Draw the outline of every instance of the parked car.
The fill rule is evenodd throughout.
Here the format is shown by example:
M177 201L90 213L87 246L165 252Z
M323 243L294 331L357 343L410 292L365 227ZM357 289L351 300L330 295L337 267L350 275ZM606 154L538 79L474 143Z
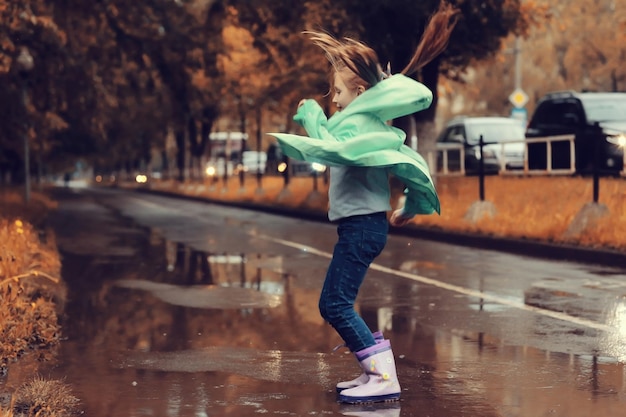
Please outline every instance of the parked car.
M496 174L503 170L514 170L523 169L524 165L525 140L523 124L518 120L506 117L488 116L490 117L458 117L449 121L438 137L437 142L438 149L448 148L448 169L451 173L460 171L460 151L455 150L462 146L464 150L465 172L470 175L479 173L479 165L481 156L479 143L481 135L484 143L483 150L483 158L484 172L488 174ZM440 171L443 167L443 157L442 152L438 152L439 156L438 161Z
M253 151L244 151L242 154L241 166L240 168L246 173L252 174L265 173L266 169L267 159L267 155L265 152Z
M540 99L527 127L526 138L537 138L561 135L574 135L575 161L571 161L570 142L562 141L554 142L551 149L552 169L568 169L574 164L576 174L585 174L593 171L596 149L598 153L598 169L600 173L616 175L623 170L624 150L626 143L626 93L608 92L577 92L568 91L549 93ZM543 143L528 143L528 160L530 169L547 169L547 146Z

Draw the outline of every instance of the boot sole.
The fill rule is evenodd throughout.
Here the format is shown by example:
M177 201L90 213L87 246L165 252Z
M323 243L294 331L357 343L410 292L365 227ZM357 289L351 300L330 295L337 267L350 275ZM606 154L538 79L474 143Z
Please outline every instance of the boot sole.
M339 397L339 401L344 403L351 404L373 403L380 402L392 402L399 401L400 393L396 393L394 394L390 394L379 396L358 397L354 397L341 395Z

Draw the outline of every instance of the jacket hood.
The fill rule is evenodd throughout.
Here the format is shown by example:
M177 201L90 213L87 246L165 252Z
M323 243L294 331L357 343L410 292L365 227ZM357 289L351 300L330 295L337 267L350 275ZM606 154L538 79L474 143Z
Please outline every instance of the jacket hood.
M343 110L334 114L328 121L328 128L332 129L335 125L340 123L346 118L355 114L364 113L373 114L384 122L421 111L427 108L431 105L433 97L432 93L426 86L421 83L401 74L396 74L383 80L357 97Z

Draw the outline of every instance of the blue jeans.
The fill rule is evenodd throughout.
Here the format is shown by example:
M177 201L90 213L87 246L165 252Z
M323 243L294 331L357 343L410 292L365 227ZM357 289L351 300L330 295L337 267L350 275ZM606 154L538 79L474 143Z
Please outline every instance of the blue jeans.
M360 287L371 263L381 252L386 244L388 229L388 222L385 211L371 214L354 216L340 220L337 229L338 239L333 252L333 257L329 265L319 302L319 307L322 317L333 326L352 352L356 352L372 346L376 343L369 328L353 308Z

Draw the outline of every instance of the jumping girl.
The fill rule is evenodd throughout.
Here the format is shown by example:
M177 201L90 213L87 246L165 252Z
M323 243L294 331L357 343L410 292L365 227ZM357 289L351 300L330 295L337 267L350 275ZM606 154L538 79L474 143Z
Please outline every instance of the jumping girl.
M383 71L375 51L361 42L348 38L337 39L322 32L306 32L312 41L324 51L333 71L333 99L338 111L327 119L320 105L310 98L300 101L294 120L304 127L309 137L289 134L271 133L278 141L286 155L296 159L325 164L330 167L329 204L328 220L336 223L338 236L319 301L321 316L331 324L357 359L363 372L357 379L336 384L340 401L350 403L398 400L401 392L390 342L378 331L374 335L353 307L369 266L382 251L386 243L389 223L394 226L406 225L416 214L440 213L440 204L427 165L421 156L404 144L406 134L385 122L429 108L432 101L432 92L422 84L408 77L429 62L444 50L456 21L457 10L444 2L431 18L413 57L400 74L392 75ZM387 212L391 210L389 175L393 175L405 183L405 207L393 211L388 219Z

